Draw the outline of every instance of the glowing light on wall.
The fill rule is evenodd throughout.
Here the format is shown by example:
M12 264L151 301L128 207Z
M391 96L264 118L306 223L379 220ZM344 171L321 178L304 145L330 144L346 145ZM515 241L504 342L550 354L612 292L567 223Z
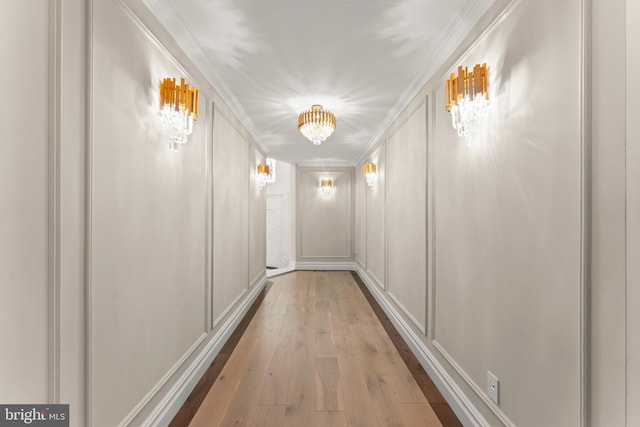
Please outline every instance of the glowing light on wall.
M258 164L257 167L257 180L260 190L262 190L266 185L270 172L270 168L268 165L264 164Z
M323 195L328 195L332 193L335 189L335 188L333 184L333 180L328 178L321 179L320 188Z
M169 144L174 151L178 151L181 144L185 144L189 135L193 132L193 122L197 119L198 111L198 90L193 87L189 87L184 78L180 78L180 85L176 85L176 78L165 78L160 84L160 109L162 120L168 131Z
M477 130L479 118L486 113L489 105L489 77L486 64L476 64L470 73L466 67L459 66L457 77L454 72L446 82L446 108L451 114L453 128L457 130L459 136L463 136L467 137L472 133Z
M372 188L374 187L377 181L377 167L375 163L366 163L364 166L364 174L367 185Z

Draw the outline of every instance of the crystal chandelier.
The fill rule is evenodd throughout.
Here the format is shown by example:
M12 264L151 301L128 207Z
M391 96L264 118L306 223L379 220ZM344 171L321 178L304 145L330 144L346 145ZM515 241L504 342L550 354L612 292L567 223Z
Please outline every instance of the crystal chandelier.
M450 77L446 82L446 108L451 114L453 128L457 130L459 136L463 136L467 137L478 128L478 119L487 111L489 104L489 82L486 64L476 64L470 73L466 67L458 66L458 76L452 73Z
M300 114L298 120L298 128L302 134L316 145L320 145L324 141L333 133L336 127L336 118L331 112L324 110L321 105L313 105L310 110L305 111Z
M162 121L168 130L170 147L175 151L178 151L181 144L185 144L189 135L193 132L193 122L197 119L198 109L198 90L188 85L182 77L180 80L180 86L176 85L175 78L165 78L160 84L160 105Z

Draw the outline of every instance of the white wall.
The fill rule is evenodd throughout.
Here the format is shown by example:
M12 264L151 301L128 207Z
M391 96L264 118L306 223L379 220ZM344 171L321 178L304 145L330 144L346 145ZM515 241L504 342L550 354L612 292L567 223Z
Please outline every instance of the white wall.
M296 264L306 263L345 262L352 262L354 254L354 211L353 207L354 199L354 168L332 167L327 168L309 167L297 167L296 189L297 193L297 207L296 211L297 223L297 249ZM330 195L323 195L320 189L320 181L324 178L329 178L333 180L335 189Z
M14 65L0 72L14 101L11 110L5 104L0 115L8 143L1 164L0 286L3 295L0 312L0 340L14 344L0 346L0 400L4 403L70 403L72 426L167 424L264 283L265 249L265 198L255 182L255 165L265 158L244 127L139 0L95 2L55 1L11 7L0 19L2 54ZM200 115L188 143L177 153L170 151L158 113L158 84L163 77L183 77L200 89Z
M399 307L422 332L426 332L426 295L427 289L426 262L427 252L426 191L426 164L427 160L426 127L427 109L424 100L417 107L410 110L407 119L402 119L390 130L386 144L386 169L387 235L386 246L388 295L397 303ZM368 252L375 252L374 247L368 246Z
M580 0L563 2L524 0L514 3L491 27L480 26L416 97L382 139L382 144L364 158L386 151L385 167L386 241L373 243L369 237L379 226L366 212L366 227L367 254L386 246L387 286L381 297L412 331L424 353L450 393L463 395L454 405L472 418L483 418L491 425L546 426L579 426L584 422L582 400L584 380L583 371L583 296L587 288L581 259L589 253L585 242L586 184L582 174L590 167L582 154L589 148L583 127L583 88L579 77L585 68L581 48L585 35L581 15L584 5ZM457 136L444 105L445 80L458 65L471 66L486 61L491 75L492 106L471 146ZM493 372L500 380L501 404L492 403L485 392L487 371ZM364 275L370 283L376 283L368 257ZM359 209L379 209L358 196ZM494 18L503 10L493 7Z
M92 106L90 214L90 325L91 407L90 420L92 426L139 425L160 405L166 405L168 397L180 403L175 387L206 366L230 320L264 282L265 260L265 199L255 180L255 167L265 158L248 133L198 71L189 62L139 0L124 3L116 2L94 2L92 41ZM176 153L169 150L157 110L157 82L166 77L183 77L200 90L200 113L189 142ZM184 399L190 390L186 386L179 393ZM121 108L123 94L129 109Z
M50 267L54 257L51 238L53 231L50 181L54 173L48 147L54 142L49 130L49 120L56 108L49 98L51 67L48 59L52 48L49 41L55 34L50 17L54 5L50 2L40 2L29 6L18 3L8 3L0 18L0 47L4 66L0 68L0 77L4 83L6 101L0 108L0 125L3 130L4 153L0 158L0 288L2 294L0 302L0 401L6 403L43 402L50 397L51 374L50 335L48 324L52 317L49 298L54 279Z
M266 162L264 154L257 147L253 147L250 154L251 158L249 164L249 183L250 187L249 194L249 281L251 285L257 284L261 280L265 273L266 263L266 223L265 219L266 215L266 190L260 188L257 178L257 166Z
M5 151L0 161L0 290L2 294L0 305L0 398L3 403L70 403L70 416L77 421L84 418L84 313L83 252L85 94L83 90L85 82L85 5L81 0L7 4L0 20L0 51L6 63L0 72L0 76L6 84L6 96L13 101L0 105L0 124L4 130Z
M625 426L626 353L625 346L626 315L625 308L626 289L625 268L625 113L625 79L620 77L624 71L625 55L625 1L593 0L592 73L593 84L592 97L592 136L593 140L592 161L592 261L591 265L592 283L591 369L592 377L590 415L593 426Z
M640 258L640 124L638 120L640 116L640 107L638 103L640 96L640 83L635 76L640 68L640 2L633 0L626 0L626 7L626 98L626 138L627 148L626 153L627 187L627 248L627 299L626 303L627 323L627 335L626 339L628 372L628 393L626 397L627 421L628 426L640 425L640 359L640 266L638 262Z
M357 193L363 194L366 199L366 207L365 211L366 219L363 223L364 229L371 231L366 236L366 248L365 253L367 270L378 286L384 289L387 283L386 274L386 224L386 164L385 146L383 146L373 152L365 162L376 164L377 174L377 180L373 186L369 187L364 180L364 174L359 172L363 170L364 164L357 169L357 175L363 181L361 185L360 190L365 189Z

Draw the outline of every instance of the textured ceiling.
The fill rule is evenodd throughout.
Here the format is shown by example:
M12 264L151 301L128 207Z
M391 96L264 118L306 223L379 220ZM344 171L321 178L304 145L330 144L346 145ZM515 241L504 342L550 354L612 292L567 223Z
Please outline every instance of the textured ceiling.
M326 165L353 164L371 147L489 7L493 0L237 0L143 0L146 4L238 116L270 157L294 163ZM317 102L337 117L337 129L321 146L315 146L297 131L297 115Z

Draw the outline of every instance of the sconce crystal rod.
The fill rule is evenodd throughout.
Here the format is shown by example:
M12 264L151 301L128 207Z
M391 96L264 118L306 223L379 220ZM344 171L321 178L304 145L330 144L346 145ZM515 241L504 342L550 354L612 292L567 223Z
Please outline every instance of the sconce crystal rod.
M180 78L180 85L176 85L176 78L165 78L160 84L160 107L162 119L169 132L169 142L171 147L174 151L178 151L180 144L186 143L188 137L193 131L193 123L197 118L199 105L198 94L198 90L194 87L189 87L184 78Z
M466 67L459 66L457 77L454 72L446 82L446 108L451 114L453 126L457 131L460 136L467 136L472 132L477 129L477 120L487 110L489 103L489 75L486 64L476 64L470 73Z

